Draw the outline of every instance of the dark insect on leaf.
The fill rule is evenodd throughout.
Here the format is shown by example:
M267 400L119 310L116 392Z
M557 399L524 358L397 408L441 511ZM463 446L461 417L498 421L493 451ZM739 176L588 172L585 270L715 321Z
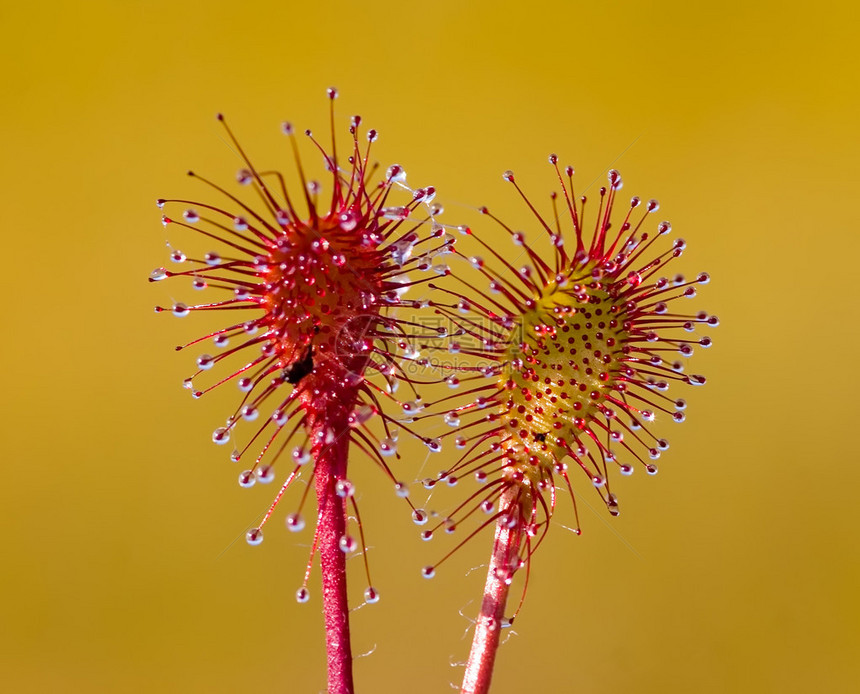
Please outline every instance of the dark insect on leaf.
M283 375L286 381L294 385L299 383L303 378L312 372L314 368L313 355L313 345L308 345L306 352L300 359L287 366L283 371Z

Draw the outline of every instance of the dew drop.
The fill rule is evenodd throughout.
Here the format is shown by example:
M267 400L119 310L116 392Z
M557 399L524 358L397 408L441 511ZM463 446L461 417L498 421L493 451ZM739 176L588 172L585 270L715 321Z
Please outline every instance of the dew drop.
M437 453L442 450L442 443L440 438L434 438L425 440L425 444L431 452Z
M409 217L410 213L410 209L404 206L392 206L390 207L384 207L380 209L379 216L389 220L398 221L402 221Z
M417 525L425 525L428 521L429 517L424 509L415 509L412 513L412 518L413 522Z
M300 513L289 513L286 518L286 527L292 532L299 532L305 528L305 523L304 519Z
M213 441L217 444L221 445L225 444L229 441L230 435L229 429L225 428L217 428L213 433Z
M302 446L296 446L293 450L292 455L294 462L298 465L303 465L310 461L311 457L309 452Z
M415 401L408 401L401 404L404 414L414 414L422 410L423 406L419 402Z
M172 312L174 316L179 317L183 317L187 316L190 312L188 306L181 302L177 302L173 307Z
M423 577L429 579L435 577L435 569L432 565L423 567L421 572Z
M368 587L364 592L364 596L365 602L369 604L373 604L378 602L380 598L379 593L372 587Z
M395 454L397 449L397 445L395 441L391 438L388 437L381 440L379 446L380 453L384 456L391 456Z
M324 238L320 238L318 239L314 239L311 243L311 249L315 254L320 255L329 250L330 244L328 240Z
M167 278L169 276L167 271L164 267L160 267L153 270L150 274L150 281L160 281Z
M339 550L345 554L349 554L354 552L357 548L357 544L356 540L352 537L348 535L344 535L339 538L338 544Z
M244 488L250 488L254 486L256 479L254 472L250 470L246 470L241 472L238 478L239 485Z
M351 209L339 214L338 221L339 227L344 231L348 232L354 230L358 224L359 216L356 212Z
M407 344L403 351L403 357L407 359L414 360L419 358L421 354L420 350L413 345Z
M309 599L310 595L308 589L304 587L301 588L296 591L296 599L298 603L307 603Z
M348 416L348 424L352 427L359 427L369 420L377 412L373 406L365 404L358 407Z
M349 498L353 496L355 492L355 487L348 479L338 479L335 484L335 491L338 496L342 498Z
M253 528L246 533L246 541L249 545L254 546L259 545L263 540L263 534L261 528Z
M256 476L258 481L262 484L267 484L272 482L275 478L275 473L273 467L269 465L264 465L256 468Z
M401 481L395 482L395 492L398 497L403 498L408 497L410 492L408 487L406 483Z
M207 354L203 354L198 357L196 361L198 367L202 370L206 370L210 369L214 366L215 360L212 356Z
M614 494L610 493L607 499L607 507L610 514L614 516L618 516L620 512L618 507L618 503L617 498Z
M405 183L406 179L406 173L404 169L400 165L394 164L387 169L386 176L387 179L393 182Z

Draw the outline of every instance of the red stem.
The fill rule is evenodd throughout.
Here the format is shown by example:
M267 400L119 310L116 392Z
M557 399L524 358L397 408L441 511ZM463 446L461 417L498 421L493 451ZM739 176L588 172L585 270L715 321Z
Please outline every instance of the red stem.
M515 570L519 565L519 551L522 529L518 522L513 528L509 527L509 514L503 514L497 523L493 547L483 597L481 610L476 623L475 632L460 694L485 694L489 691L511 579ZM506 492L502 495L501 508L509 508L518 502Z
M340 538L346 534L346 500L336 493L335 485L338 479L346 479L346 471L349 436L342 436L329 443L315 443L313 453L315 464L314 471L319 512L317 526L322 578L324 616L325 620L329 694L354 694L350 636L346 573L346 556L339 546ZM330 430L332 422L317 421L323 431ZM332 429L336 431L344 431L345 423L343 427ZM312 427L315 434L318 427Z

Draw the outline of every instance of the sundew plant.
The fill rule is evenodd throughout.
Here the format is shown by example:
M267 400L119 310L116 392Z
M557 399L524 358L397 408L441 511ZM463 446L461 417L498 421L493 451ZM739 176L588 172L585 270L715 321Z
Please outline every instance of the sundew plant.
M214 310L224 325L177 348L196 350L196 368L183 384L196 399L216 388L236 388L236 406L211 437L242 467L237 480L243 489L278 481L269 508L246 534L248 544L259 545L276 515L293 533L312 528L311 551L296 600L311 601L307 580L317 560L321 569L330 694L354 693L346 561L355 552L363 555L366 604L380 600L367 560L367 546L350 467L371 462L409 507L423 539L463 535L421 572L431 579L445 560L491 527L494 533L484 593L461 691L469 694L488 693L501 631L517 616L506 611L513 577L523 571L523 598L533 555L548 531L560 496L570 498L579 534L573 476L583 474L613 516L620 513L614 478L635 473L657 474L657 462L669 447L658 420L684 421L686 405L677 387L704 385L705 377L687 372L686 362L696 348L712 344L702 329L719 325L716 316L686 307L709 275L683 276L676 267L686 245L659 216L657 200L621 199L622 178L614 169L592 200L574 190L573 169L549 157L559 187L545 213L526 196L512 172L503 174L530 212L528 229L514 229L484 207L476 228L442 225L434 187L410 188L402 165L379 166L370 157L377 130L362 130L360 116L349 119L347 149L338 149L334 89L328 89L330 142L285 123L280 127L294 168L289 176L277 168L258 168L220 114L219 120L241 165L234 182L224 184L189 171L206 195L196 199L161 199L171 263L152 272L150 281L184 282L204 300L155 307L180 318ZM442 512L413 506L400 464L399 435L419 440L442 461L439 473L423 482L449 510ZM514 245L520 259L514 261L498 246L498 235ZM420 387L445 384L432 398L423 400ZM178 244L189 243L209 249L186 255ZM318 165L309 170L302 163L309 150ZM315 502L316 520L309 524L307 507ZM323 172L322 181L307 177L307 170ZM447 323L442 327L425 320L429 314ZM447 363L425 355L447 354Z
M169 230L172 267L153 270L150 281L186 280L193 290L205 290L206 301L155 308L182 318L194 313L215 311L224 316L224 326L176 349L198 348L195 371L183 384L198 399L214 388L231 386L238 391L236 408L211 437L222 446L237 440L240 427L250 427L232 451L232 461L247 463L238 480L241 487L272 483L283 469L281 486L258 526L247 531L247 543L257 545L284 494L299 478L305 483L284 519L288 529L298 532L307 524L302 512L309 489L315 489L317 512L310 559L297 600L309 601L308 576L317 555L322 569L330 692L351 692L353 686L346 579L346 557L361 549L366 573L365 602L374 604L380 597L370 578L363 529L348 468L356 452L378 465L399 496L408 496L408 487L388 464L397 458L398 421L385 410L400 382L413 386L402 362L412 360L409 339L438 339L438 333L428 334L410 318L425 302L404 297L411 288L439 275L435 258L451 251L453 239L435 219L442 209L433 203L434 188L409 189L404 169L395 163L382 171L369 157L379 133L371 128L360 140L361 117L353 116L349 123L350 143L345 155L336 148L334 101L338 92L329 89L331 144L327 150L308 130L304 133L327 175L323 183L306 178L296 132L290 122L282 125L299 177L299 190L290 190L286 176L277 170L256 168L221 115L217 116L243 164L230 188L190 171L188 175L202 184L212 200L160 199L164 226ZM189 258L171 239L192 235L211 242L212 250ZM421 438L433 450L436 442Z
M702 386L706 378L687 372L686 363L696 347L710 347L711 339L700 331L720 323L714 315L686 308L709 277L704 271L688 279L674 269L686 246L682 238L671 240L672 224L657 217L659 202L634 196L621 202L622 177L617 170L608 171L608 185L600 188L595 200L575 193L572 167L560 168L556 154L548 157L560 187L544 216L524 193L510 170L502 177L513 186L531 213L532 223L527 233L510 227L484 207L479 210L491 222L478 230L462 227L474 252L467 255L474 277L458 270L435 289L450 299L434 305L460 332L473 338L468 354L486 367L462 383L463 390L425 404L424 419L442 418L451 428L442 440L452 440L459 452L436 477L425 481L427 488L454 487L462 477L473 477L480 485L421 535L429 541L438 531L466 533L466 537L435 564L422 569L427 578L435 576L439 564L486 526L496 527L484 594L462 692L488 692L501 629L513 621L504 615L510 586L516 572L530 569L530 559L548 531L560 491L569 497L577 510L571 475L585 475L612 516L620 514L613 476L630 476L638 469L649 475L658 474L657 462L670 445L658 432L658 419L684 422L686 403L675 391L681 385ZM488 237L493 226L520 250L521 265L513 265ZM541 255L527 239L527 234L547 238L552 253Z

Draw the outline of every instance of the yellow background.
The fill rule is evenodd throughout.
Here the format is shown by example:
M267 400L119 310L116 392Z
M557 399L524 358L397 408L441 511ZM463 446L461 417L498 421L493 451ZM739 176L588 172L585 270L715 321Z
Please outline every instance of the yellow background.
M145 278L167 255L155 197L210 195L183 176L189 167L228 183L238 165L212 115L223 110L261 166L290 165L277 125L284 119L326 132L325 86L339 86L339 126L355 111L382 132L376 156L406 166L412 185L435 184L451 224L482 203L514 218L522 209L499 174L511 167L539 204L554 185L546 154L575 163L580 185L620 167L628 192L661 199L661 211L688 242L683 271L709 270L714 280L693 303L722 317L712 350L695 355L690 370L707 374L709 386L690 392L687 424L657 426L673 442L656 479L638 475L618 483L623 515L613 521L586 495L580 539L560 528L573 522L566 502L535 562L527 603L500 655L494 692L758 692L855 691L860 677L860 564L858 560L857 283L860 90L855 49L858 21L850 3L721 3L704 9L680 2L241 3L87 2L6 3L0 8L2 79L3 388L2 570L0 574L0 681L7 692L319 692L325 684L319 591L307 606L294 603L309 540L283 533L280 514L259 549L234 541L268 504L271 488L238 489L235 466L208 440L234 403L236 390L194 403L179 386L197 352L174 354L173 345L201 333L205 322L154 315L152 305L192 296L185 283L149 285ZM361 692L442 692L459 679L483 574L490 538L479 539L428 583L418 570L444 553L444 541L424 545L381 476L359 457L355 469L381 603L354 613L354 641ZM416 450L403 469L416 476L425 453ZM365 587L357 563L350 578L356 598Z

